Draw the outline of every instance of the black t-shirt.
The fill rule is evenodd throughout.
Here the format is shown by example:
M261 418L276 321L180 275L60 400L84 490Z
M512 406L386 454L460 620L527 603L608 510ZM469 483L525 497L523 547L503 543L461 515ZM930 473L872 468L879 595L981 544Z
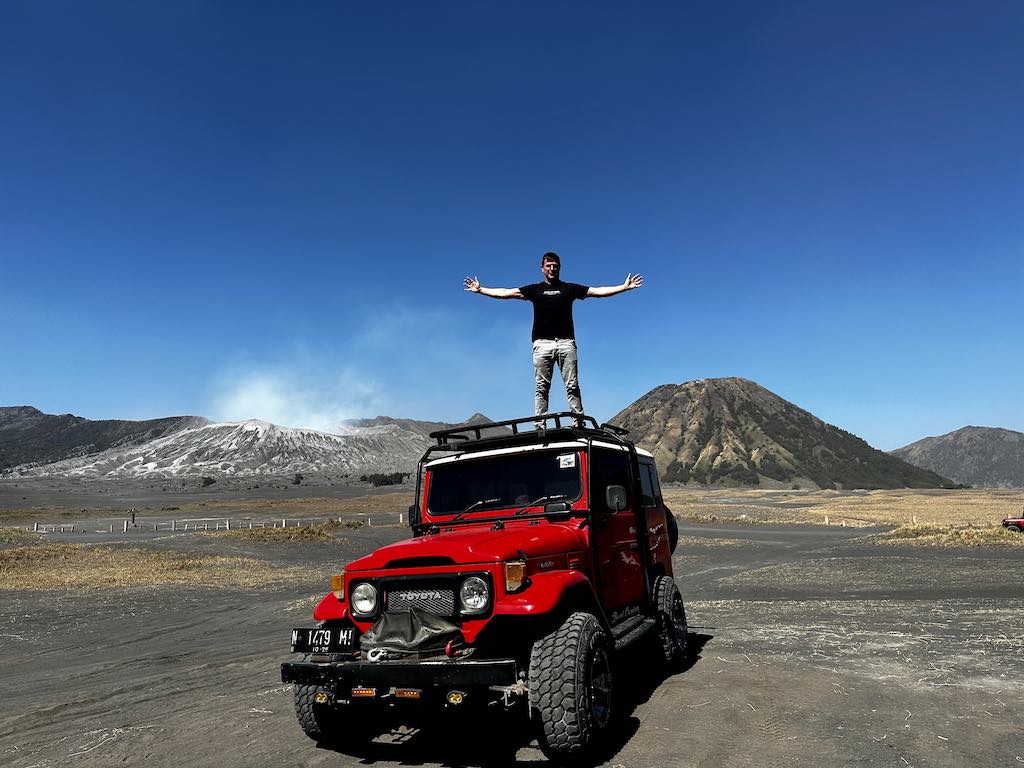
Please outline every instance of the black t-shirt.
M560 281L552 284L544 282L519 287L520 292L524 298L532 303L534 308L534 319L532 333L532 340L545 339L568 338L575 339L572 311L572 301L586 298L589 287Z

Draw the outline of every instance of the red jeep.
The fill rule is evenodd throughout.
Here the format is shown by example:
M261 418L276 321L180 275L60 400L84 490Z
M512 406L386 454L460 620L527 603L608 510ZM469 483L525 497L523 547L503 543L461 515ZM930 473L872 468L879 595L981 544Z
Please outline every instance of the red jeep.
M1024 528L1024 511L1020 515L1013 515L1003 519L1001 523L1004 528L1005 526L1008 530L1020 533Z
M411 716L477 704L515 705L525 699L542 748L550 757L574 757L589 749L608 725L613 711L614 653L636 642L650 639L660 663L675 665L686 655L687 625L682 599L673 577L671 557L678 537L674 519L664 504L653 457L624 438L624 429L566 412L436 432L418 467L416 501L409 511L413 538L383 547L352 563L331 579L331 590L313 610L317 626L292 630L292 652L305 654L302 661L282 664L282 681L293 684L298 721L308 737L325 744L370 737L382 714ZM519 430L541 418L544 428Z

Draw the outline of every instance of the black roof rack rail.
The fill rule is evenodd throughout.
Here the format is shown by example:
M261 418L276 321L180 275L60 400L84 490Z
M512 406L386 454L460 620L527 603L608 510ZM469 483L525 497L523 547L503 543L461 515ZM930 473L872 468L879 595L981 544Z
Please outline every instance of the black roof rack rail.
M605 432L617 435L627 434L629 430L606 423L600 425L594 417L570 412L556 412L495 422L481 422L448 429L431 432L429 437L435 440L437 447L448 447L453 450L459 450L467 447L467 443L480 441L495 442L521 436L531 436L535 438L548 437L550 432L556 430L566 430L583 434L597 432ZM529 430L521 430L520 426L528 424L532 425L539 424L543 425ZM483 434L485 430L503 430L503 433L487 435Z

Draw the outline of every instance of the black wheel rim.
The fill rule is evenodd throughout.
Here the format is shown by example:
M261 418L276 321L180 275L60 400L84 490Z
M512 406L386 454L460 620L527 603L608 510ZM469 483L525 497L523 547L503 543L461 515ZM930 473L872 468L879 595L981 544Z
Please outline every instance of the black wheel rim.
M592 717L595 724L598 728L603 728L609 722L611 711L612 681L611 671L607 652L602 648L596 648L592 659L589 691Z
M678 645L683 645L686 639L687 627L681 596L677 592L673 598L671 622L673 634Z

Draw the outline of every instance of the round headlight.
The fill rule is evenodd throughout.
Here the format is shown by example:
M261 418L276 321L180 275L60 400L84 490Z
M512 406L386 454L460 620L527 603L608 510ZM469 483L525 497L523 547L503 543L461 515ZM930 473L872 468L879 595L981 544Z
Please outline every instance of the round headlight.
M354 613L364 615L373 613L376 609L378 596L376 588L372 584L363 582L353 587L351 599L352 608Z
M487 583L480 577L473 576L466 579L462 584L460 591L460 601L464 612L471 613L477 613L486 609L488 604L489 594Z

